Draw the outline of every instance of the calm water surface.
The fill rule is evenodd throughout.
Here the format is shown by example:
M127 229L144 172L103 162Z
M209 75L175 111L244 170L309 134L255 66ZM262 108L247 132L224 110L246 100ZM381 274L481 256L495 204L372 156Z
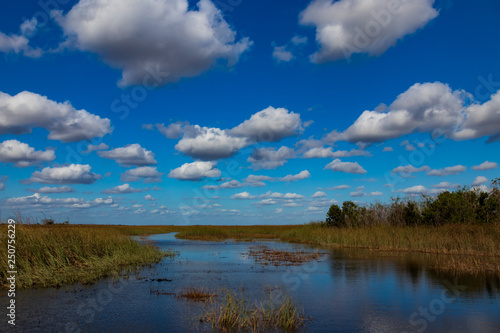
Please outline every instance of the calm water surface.
M485 276L458 276L439 274L428 268L429 256L421 254L389 254L349 249L319 250L325 253L320 260L293 267L285 266L276 267L257 263L247 255L250 246L263 245L272 248L291 250L304 249L317 250L298 245L269 241L251 242L203 242L176 239L173 233L149 237L164 249L173 249L181 253L173 260L166 259L154 267L144 269L128 278L112 282L109 278L91 286L72 286L56 289L25 290L17 293L18 315L16 329L8 331L29 332L209 332L212 327L199 321L205 304L175 297L184 288L193 286L207 288L221 293L224 288L238 291L253 301L264 302L269 299L268 286L272 291L273 299L279 298L282 291L287 290L300 303L308 317L312 317L298 332L500 332L500 282L498 278ZM2 294L1 299L4 305L6 297Z

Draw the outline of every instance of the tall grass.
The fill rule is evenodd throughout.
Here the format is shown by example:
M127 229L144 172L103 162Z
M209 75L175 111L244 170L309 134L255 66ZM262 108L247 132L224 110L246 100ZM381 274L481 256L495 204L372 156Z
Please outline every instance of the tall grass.
M17 224L16 229L16 267L18 272L17 283L18 288L37 287L49 287L60 286L66 283L91 283L113 272L118 272L126 267L148 264L158 262L167 254L150 244L144 244L133 240L118 229L113 227L72 226L58 225L46 226ZM0 258L7 258L7 233L3 230L0 237ZM0 283L5 286L7 282L7 260L0 260Z
M296 302L288 294L284 299L279 301L274 304L270 293L268 304L251 304L249 300L242 295L228 290L222 302L211 300L209 306L201 316L200 321L210 323L213 330L225 331L250 330L253 332L262 331L264 328L293 330L303 325L305 320L303 311Z

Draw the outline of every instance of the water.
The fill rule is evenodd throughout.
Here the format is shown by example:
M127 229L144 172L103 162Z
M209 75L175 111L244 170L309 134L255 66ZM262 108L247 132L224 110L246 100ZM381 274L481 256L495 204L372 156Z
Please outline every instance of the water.
M116 281L105 279L91 286L72 286L56 289L21 290L17 296L18 312L16 332L198 332L211 331L210 325L199 321L205 303L178 298L174 295L186 287L204 287L221 294L223 288L239 291L250 299L264 303L269 297L269 286L274 300L286 289L300 303L309 319L299 332L500 332L500 282L498 278L483 275L473 276L458 276L439 274L428 268L430 256L421 254L390 254L351 249L319 250L325 253L319 260L296 266L272 266L259 264L246 254L251 246L259 245L288 250L307 249L303 246L271 241L249 242L207 242L179 240L172 234L150 236L163 249L175 249L181 253L173 260L166 259L154 267L143 269L129 278ZM1 300L4 305L6 298L2 293ZM165 278L172 281L155 281Z

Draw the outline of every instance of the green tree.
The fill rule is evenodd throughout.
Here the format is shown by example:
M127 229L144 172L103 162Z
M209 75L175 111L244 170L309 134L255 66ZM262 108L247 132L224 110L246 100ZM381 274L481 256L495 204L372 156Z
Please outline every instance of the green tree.
M329 209L326 216L326 225L332 227L340 227L344 226L344 220L345 222L344 216L341 209L338 205L334 204L332 204Z

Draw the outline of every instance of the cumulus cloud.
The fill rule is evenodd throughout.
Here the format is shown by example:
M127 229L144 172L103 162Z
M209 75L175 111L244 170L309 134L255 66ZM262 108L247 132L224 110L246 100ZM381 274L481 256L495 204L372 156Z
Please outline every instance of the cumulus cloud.
M265 181L270 181L274 180L274 178L269 176L261 175L249 175L243 180L246 182L250 184L260 184Z
M254 170L265 169L275 169L284 165L287 161L295 156L294 150L288 147L283 146L276 150L275 148L255 148L250 156L249 155L248 162L252 163L252 167Z
M74 192L74 189L68 186L61 186L59 187L42 187L38 189L28 189L28 191L45 194L56 193L70 193Z
M148 189L137 189L132 187L127 183L122 185L121 185L108 189L101 191L101 193L108 194L123 194L136 193L143 192Z
M254 114L247 120L229 131L230 134L239 137L243 137L254 142L277 142L284 138L300 134L304 129L300 114L289 111L283 108L275 108L270 106L266 109Z
M387 146L383 148L383 152L392 152L395 150L391 147Z
M0 162L7 163L13 163L17 167L26 167L31 166L45 162L53 161L56 157L54 151L55 150L37 151L28 145L17 140L7 140L0 143Z
M126 170L126 172L121 174L120 180L126 182L134 182L141 181L141 179L143 183L156 183L161 182L161 177L164 175L157 170L157 167L151 167L148 166L144 167L139 167L132 169Z
M142 147L138 144L132 144L124 147L118 148L108 151L99 151L98 154L99 156L107 159L111 159L117 162L118 164L126 166L148 166L156 164L155 155L153 152L149 151Z
M283 177L278 178L279 181L286 182L290 182L307 179L308 178L310 177L310 173L308 170L304 170L299 173L294 175L287 175Z
M339 185L335 186L327 188L327 190L337 190L348 189L352 188L348 185Z
M320 50L311 55L311 62L322 63L350 57L356 53L366 53L372 56L380 55L405 36L413 33L424 26L431 20L438 16L438 11L432 7L435 0L403 1L381 0L374 1L344 0L337 1L327 0L313 0L300 15L300 24L309 25L316 27L316 40L320 46Z
M37 22L38 21L34 18L30 20L26 20L21 24L20 29L21 34L10 34L8 35L0 31L0 52L7 53L23 54L24 56L34 58L38 58L43 55L43 51L39 48L34 48L29 45L29 39L27 38L34 29L36 29Z
M109 146L104 143L100 143L99 145L91 145L93 144L88 145L86 150L84 151L81 152L85 154L86 154L90 153L94 151L106 150L109 149Z
M460 91L452 91L448 85L438 82L434 83L415 84L405 92L399 95L386 111L364 111L358 119L347 129L342 133L337 134L337 140L345 140L351 142L381 142L415 132L422 132L438 130L442 133L450 136L460 123L462 118L463 102L464 93Z
M402 177L407 178L412 177L412 173L426 172L431 170L429 166L423 166L418 168L412 165L408 165L404 166L400 166L396 168L391 171L392 174L398 174Z
M457 184L453 184L449 182L441 182L439 183L431 186L434 188L441 189L451 189L455 188L455 189L459 187L461 185Z
M60 11L53 13L57 22L62 28L67 39L63 45L83 51L97 53L106 63L123 71L119 86L128 86L136 84L151 85L155 86L177 81L182 78L193 77L205 72L222 59L231 67L238 61L241 54L250 48L252 43L247 37L236 42L236 33L224 19L220 11L208 0L200 0L195 8L189 8L188 0L128 0L125 6L122 0L99 1L91 0L81 0L65 15Z
M466 167L461 165L457 165L457 166L442 168L444 169L436 169L430 170L427 174L427 175L432 176L442 176L455 175L466 171Z
M368 152L363 150L355 149L348 151L343 150L339 151L333 151L333 147L316 147L310 149L303 154L302 158L340 158L356 156L368 156L371 154Z
M369 143L380 142L416 132L429 132L434 136L443 135L454 140L466 140L489 136L489 143L500 139L500 112L500 90L491 96L490 100L482 104L472 101L472 95L460 90L453 91L447 84L436 82L434 83L417 83L405 92L399 95L395 101L385 110L364 111L352 125L343 132L332 131L327 137L330 142L347 141L355 143ZM416 147L412 145L406 145L407 149L412 150Z
M476 177L472 184L472 186L476 186L484 184L488 182L489 182L488 178L481 176L477 176L479 177Z
M67 165L62 165L51 167L47 167L39 171L34 172L29 179L23 181L21 182L27 184L30 183L55 184L92 184L97 180L102 178L102 176L91 172L91 165L72 164Z
M115 203L111 197L105 198L97 198L93 200L88 201L80 198L51 198L47 196L43 196L39 193L36 193L30 196L20 197L16 197L10 198L5 201L10 207L17 208L27 208L40 207L42 206L48 208L80 208L80 209L106 205L111 205Z
M328 169L331 170L335 172L340 172L358 174L366 174L367 172L363 167L356 162L343 162L339 159L336 159L331 162L325 166L324 170Z
M174 178L180 180L185 180L194 181L199 180L205 178L212 178L221 176L221 171L216 168L216 162L211 162L197 161L192 163L185 163L180 167L170 171L168 175L169 178Z
M266 109L258 112L239 125L231 129L222 129L218 128L204 127L197 125L192 125L187 122L179 122L173 123L167 126L163 124L155 124L157 130L168 138L175 139L181 138L174 148L185 155L204 161L211 161L230 157L234 155L244 148L259 142L276 142L286 137L293 136L300 134L306 125L302 121L299 114L280 108L269 107ZM154 125L144 125L145 129L152 129Z
M325 192L319 191L318 191L312 195L312 198L320 198L325 197L327 196Z
M222 130L218 128L201 127L195 124L194 126L190 126L190 130L185 132L185 134L175 147L176 150L191 157L203 160L214 160L231 157L244 147L246 147L249 143L247 139L242 137L237 137L229 135L226 130Z
M498 165L496 162L492 162L486 161L479 165L475 166L472 167L473 170L480 171L495 169L499 166Z
M296 58L293 53L297 52L299 47L304 46L308 41L307 37L299 36L294 36L287 44L280 46L276 45L276 43L272 42L273 50L272 57L278 62L290 62Z
M273 45L273 51L272 55L275 60L281 62L288 62L294 59L294 57L291 51L287 50L286 46L281 46Z
M155 198L148 194L149 195L147 195L143 198L147 201L156 201L156 198Z
M250 199L254 199L258 196L252 195L248 192L246 191L244 192L238 193L231 196L231 199L246 200Z
M84 110L77 110L68 102L60 103L50 100L46 97L28 91L24 91L12 96L0 91L0 113L2 116L0 119L0 135L7 134L20 134L31 133L32 129L39 127L44 128L49 131L48 138L52 140L59 140L63 142L74 142L84 140L90 140L97 137L102 137L107 134L112 132L112 128L110 124L110 120L106 118L101 118Z
M379 191L369 192L368 193L361 190L359 190L357 191L351 192L350 195L352 197L363 197L367 196L369 197L378 196L382 196L383 194L383 193Z

